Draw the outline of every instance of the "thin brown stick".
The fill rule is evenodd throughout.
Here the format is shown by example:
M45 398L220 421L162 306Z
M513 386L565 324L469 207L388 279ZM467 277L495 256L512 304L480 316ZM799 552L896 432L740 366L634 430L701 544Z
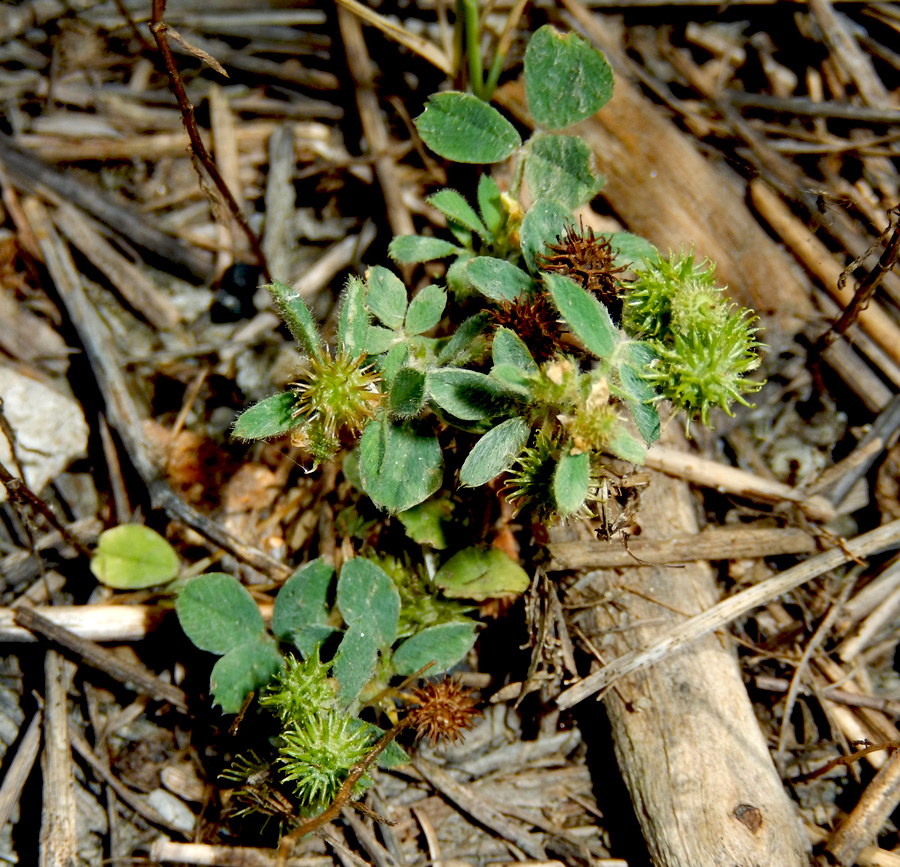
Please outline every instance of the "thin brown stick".
M222 195L234 218L246 236L268 283L272 280L259 239L246 222L233 195L221 176L202 141L195 119L194 108L188 98L180 77L176 62L168 42L166 34L168 28L163 19L166 4L165 0L152 0L152 22L150 27L164 60L172 91L175 95L182 113L182 121L190 139L192 150Z
M180 688L164 681L142 665L123 660L109 650L92 641L79 636L57 623L42 616L31 608L22 607L15 610L14 619L16 624L39 634L51 641L74 652L90 666L105 672L116 680L135 690L164 701L170 702L185 713L188 708L187 696Z
M900 746L894 742L883 742L885 743L870 744L848 755L839 756L812 771L791 778L790 782L796 784L809 782L822 776L835 767L844 766L848 767L865 756L876 752L885 751L892 753Z
M900 205L891 210L891 223L885 234L890 231L890 237L877 264L858 285L851 302L832 326L819 340L816 351L820 354L836 340L844 335L857 320L861 311L866 308L876 289L897 262L900 255ZM840 276L838 290L841 291L847 278L846 269Z
M879 833L900 799L900 754L895 750L890 759L866 788L858 803L832 835L826 847L829 852L839 864L848 865L856 864L858 856L863 847Z
M21 506L28 506L35 512L41 514L60 534L66 543L70 545L82 555L87 557L91 557L91 551L75 537L61 524L47 504L42 500L20 479L11 474L4 464L0 461L0 481L4 486L11 501Z
M39 709L34 715L16 750L14 759L8 766L0 788L0 828L5 827L14 808L19 802L21 794L38 754L41 737L42 714Z

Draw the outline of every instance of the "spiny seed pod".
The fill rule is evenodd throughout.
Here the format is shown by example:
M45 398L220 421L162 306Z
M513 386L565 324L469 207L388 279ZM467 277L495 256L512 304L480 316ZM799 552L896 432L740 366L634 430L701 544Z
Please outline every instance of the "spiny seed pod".
M710 410L717 405L732 416L731 406L733 402L750 405L743 395L760 390L761 383L745 379L744 375L759 366L758 343L753 336L757 330L753 325L753 318L743 310L730 314L724 323L716 329L698 330L675 334L671 346L658 348L659 357L643 375L663 397L670 399L674 405L684 410L691 416L700 418L704 425L710 426Z
M558 348L560 335L559 314L545 292L538 290L532 294L502 301L499 307L492 310L491 315L498 326L505 327L515 332L526 345L537 362L541 363L551 358Z
M615 266L615 254L608 239L595 236L592 228L585 229L582 222L578 231L573 225L568 225L563 236L557 236L557 243L547 246L548 253L535 255L535 264L543 271L567 276L595 295L607 306L614 305L624 289L617 275L628 269Z
M555 513L555 509L552 486L553 474L559 460L559 444L552 438L540 430L534 439L533 444L524 448L513 467L508 473L504 491L508 501L518 508L533 504L536 519L548 519Z
M678 286L671 300L671 331L684 333L693 330L713 330L723 327L730 314L730 307L722 289L714 285L704 274L704 279L691 278Z
M474 726L476 719L483 715L476 707L477 702L471 691L466 689L456 680L446 678L437 682L427 682L413 691L413 699L419 706L410 712L418 737L427 739L433 746L441 742L456 743L462 740L466 731Z
M334 359L325 354L308 358L308 367L291 387L297 398L292 417L297 418L305 417L307 424L317 422L325 436L334 439L345 430L357 435L373 416L375 408L383 396L378 389L380 377L371 365L362 366L363 358L352 358L341 351Z
M636 280L627 289L623 297L622 327L630 336L643 339L654 338L665 341L670 331L670 323L673 313L673 299L688 281L698 287L702 286L714 290L714 266L708 263L703 267L695 267L693 253L672 254L668 260L645 260Z
M278 760L284 767L283 782L293 782L296 795L302 806L309 810L321 809L333 801L351 768L365 757L371 748L372 740L364 727L356 723L346 714L332 710L309 715L289 726L282 734ZM369 780L364 776L358 784L361 791L368 784Z
M331 706L336 695L327 674L330 665L321 664L318 651L302 660L288 653L285 658L285 666L263 690L259 699L261 706L271 709L284 724L316 713Z

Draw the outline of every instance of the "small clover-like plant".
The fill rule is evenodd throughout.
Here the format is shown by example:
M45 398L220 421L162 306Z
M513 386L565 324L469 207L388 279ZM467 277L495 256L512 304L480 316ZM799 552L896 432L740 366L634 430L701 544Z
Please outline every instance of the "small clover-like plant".
M462 451L457 483L476 488L503 476L508 498L542 517L588 515L613 459L639 464L660 432L659 403L664 400L709 426L714 407L728 412L760 386L746 377L759 363L754 315L731 304L713 279L713 267L683 252L665 258L649 243L625 232L599 236L574 224L572 212L595 196L602 182L585 141L561 131L599 111L612 95L612 73L603 55L579 37L544 26L531 37L524 59L525 93L537 130L526 142L501 113L474 94L449 91L432 96L415 124L424 142L439 155L456 162L486 164L513 159L512 185L505 193L487 173L480 176L473 202L451 188L437 191L428 200L445 217L452 241L423 234L396 237L388 254L402 266L448 259L444 286L432 283L411 294L397 275L380 266L370 268L364 281L352 278L345 293L335 349L330 352L319 339L307 308L277 283L272 288L276 304L309 360L293 389L257 404L238 419L234 435L250 440L288 432L317 461L330 459L359 435L356 459L362 489L377 505L395 515L415 508L444 487L445 453Z
M423 669L437 675L455 665L474 645L477 625L462 604L438 599L430 588L428 605L413 596L427 592L422 580L397 563L390 563L390 575L373 560L359 557L348 561L336 578L334 569L319 559L306 564L285 582L275 599L270 633L251 594L233 577L217 572L189 579L179 591L175 607L183 629L195 646L220 656L209 681L213 698L225 713L238 713L250 692L260 692L260 705L275 715L281 726L274 763L280 784L291 790L298 817L318 813L330 805L351 771L373 747L382 731L357 717L361 708L379 701L394 676L409 676ZM379 755L379 763L388 767L407 760L396 744ZM246 760L233 771L240 777L240 766L252 777L255 764ZM353 791L360 794L371 781L363 774ZM321 658L325 643L333 649L327 662Z

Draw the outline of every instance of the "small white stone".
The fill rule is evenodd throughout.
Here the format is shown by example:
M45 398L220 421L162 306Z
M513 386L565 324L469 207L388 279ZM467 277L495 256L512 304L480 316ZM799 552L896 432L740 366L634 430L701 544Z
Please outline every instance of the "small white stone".
M71 462L86 455L89 430L79 402L38 381L22 375L9 368L0 366L0 397L3 401L3 413L16 435L16 454L23 468L27 485L36 494L67 468ZM15 474L10 445L5 436L0 433L0 459L10 472ZM0 503L8 498L5 488L0 484Z

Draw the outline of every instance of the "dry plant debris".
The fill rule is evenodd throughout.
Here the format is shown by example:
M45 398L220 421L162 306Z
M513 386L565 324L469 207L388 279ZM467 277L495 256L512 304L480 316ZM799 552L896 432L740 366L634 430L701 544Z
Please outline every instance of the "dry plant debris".
M389 235L412 232L437 217L425 196L447 178L411 131L410 118L443 80L452 51L443 3L387 4L388 35L341 7L236 1L214 7L187 0L167 4L170 43L203 139L250 232L240 226L212 182L198 179L179 110L150 37L150 0L36 0L0 6L0 355L3 467L33 487L0 505L0 858L21 863L66 859L275 865L279 796L261 780L258 795L272 816L268 824L241 817L219 772L245 737L201 702L206 668L177 635L166 600L149 590L115 595L88 579L84 555L102 528L146 520L167 534L196 573L214 566L240 575L264 610L294 564L317 555L338 564L385 531L381 517L356 511L351 484L333 466L305 476L294 451L279 441L239 450L227 435L237 411L295 377L298 359L261 292L249 234L258 237L270 273L293 284L329 330L341 276L383 259ZM460 746L422 750L412 766L378 774L365 804L299 846L286 863L474 864L478 863L646 864L647 854L613 812L624 796L606 737L596 738L586 710L581 735L559 707L604 687L614 724L652 711L660 695L642 695L655 661L698 648L701 633L732 636L764 741L821 863L899 865L900 682L895 667L900 600L900 567L876 548L896 545L900 363L900 278L895 265L900 68L898 4L600 4L592 9L568 0L558 7L517 8L509 67L514 73L525 33L547 20L575 26L606 52L617 73L615 109L585 130L608 184L581 218L587 233L627 228L666 249L691 238L698 255L714 258L736 298L764 312L771 351L757 404L687 445L653 449L650 468L691 483L703 530L665 534L638 514L628 546L573 528L555 535L528 602L533 650L519 655L510 613L487 631L467 678L495 701ZM640 579L651 573L676 588L693 556L720 564L716 599L697 613ZM507 512L478 518L528 553L533 539ZM751 838L765 833L770 817L745 803L732 819ZM507 76L497 101L527 124L514 75ZM486 31L500 37L511 5L500 0L484 13ZM817 358L809 352L846 309L838 338ZM679 863L658 840L649 845L658 864ZM12 384L32 383L27 417ZM34 437L49 432L66 437L47 446Z

